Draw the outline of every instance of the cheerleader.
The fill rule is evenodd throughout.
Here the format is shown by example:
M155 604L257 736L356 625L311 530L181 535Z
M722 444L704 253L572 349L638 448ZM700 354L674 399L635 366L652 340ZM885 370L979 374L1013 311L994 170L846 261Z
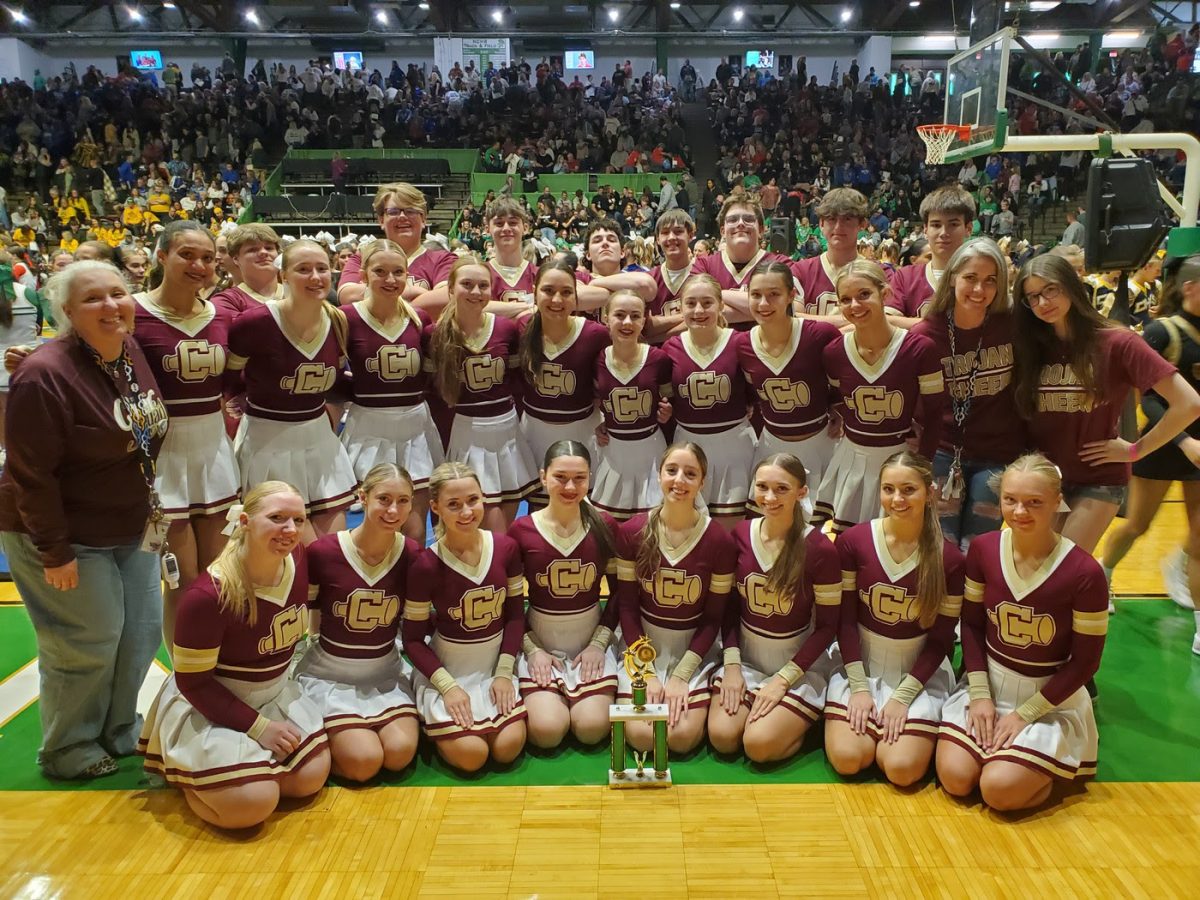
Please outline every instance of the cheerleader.
M156 463L156 488L169 524L168 543L179 564L179 588L164 590L163 634L165 647L172 647L176 604L183 591L216 557L224 545L225 512L236 503L241 483L232 445L226 433L222 413L222 392L229 334L229 316L197 297L213 273L215 254L213 238L201 224L185 220L170 223L160 235L154 257L163 279L157 288L136 296L135 340L142 347L168 410L171 426Z
M769 262L758 265L749 282L749 303L756 325L747 333L738 336L737 352L739 365L757 398L763 426L757 441L752 468L769 456L782 453L798 456L808 473L806 484L819 485L832 458L841 427L840 419L830 417L827 380L822 360L826 345L842 340L839 331L829 323L789 315L797 296L791 268L783 263Z
M639 296L648 304L654 299L658 285L647 271L622 270L626 237L623 229L615 220L606 217L592 221L585 234L584 247L590 269L577 272L579 284L577 291L580 310L589 312L602 309L617 291L629 291Z
M424 395L428 386L423 336L430 323L426 315L414 309L402 296L407 280L407 259L401 247L388 239L373 242L362 251L362 265L367 287L363 299L343 308L347 324L347 355L351 376L351 405L340 437L359 481L380 462L394 463L412 474L414 490L409 518L402 531L424 548L428 505L427 481L434 468L443 461L442 443Z
M821 531L807 524L802 503L808 492L805 468L797 456L783 453L769 455L755 467L753 482L754 500L763 517L744 520L733 533L737 552L736 581L741 602L728 608L724 628L724 664L712 680L721 702L711 705L707 722L710 744L721 753L734 753L743 746L747 757L757 763L780 761L794 755L824 706L829 670L828 648L835 638L841 597L841 578L838 552Z
M523 241L531 223L529 213L511 197L502 197L492 204L485 223L495 252L487 264L491 274L491 295L494 303L489 306L489 311L503 313L502 308L510 315L527 310L534 302L534 282L535 268L523 255Z
M397 639L408 586L408 572L421 548L416 542L400 533L411 512L414 490L409 474L391 462L377 464L365 475L358 492L365 511L361 526L321 537L307 548L309 582L316 595L310 602L310 645L294 671L303 691L322 712L335 775L356 782L368 781L382 769L398 773L412 761L418 742L418 725L409 668L399 656Z
M446 462L436 469L430 481L430 505L438 519L436 543L421 552L412 568L402 630L405 652L415 667L414 683L417 705L426 735L432 739L440 756L452 767L471 773L480 769L490 757L502 764L511 763L522 751L526 738L526 711L517 690L514 667L524 631L522 570L519 548L505 535L482 530L485 502L483 490L474 472L462 462Z
M344 527L344 511L351 503L356 482L353 467L325 412L325 395L332 389L345 357L345 314L326 303L330 282L329 259L323 247L303 238L289 245L283 255L283 272L287 288L284 297L241 314L231 325L228 368L244 372L247 408L236 450L244 488L268 478L283 478L296 485L304 499L309 517L305 524L306 541Z
M562 440L548 448L540 475L550 505L518 520L509 534L520 550L529 598L523 657L518 662L521 694L528 712L529 739L536 747L556 748L570 730L581 743L598 744L609 732L608 706L614 701L617 685L617 659L610 645L617 622L617 602L610 600L602 612L599 605L601 577L615 575L614 520L596 511L586 499L590 473L590 451L580 441Z
M1162 563L1168 595L1185 608L1194 609L1192 598L1200 597L1200 423L1194 422L1176 438L1133 463L1126 514L1105 537L1102 566L1111 585L1113 571L1151 524L1173 482L1181 482L1188 531L1185 546L1176 557ZM1200 255L1186 259L1164 293L1159 317L1148 324L1144 332L1145 341L1164 358L1175 365L1180 375L1194 389L1200 389L1200 272ZM1162 398L1152 391L1142 396L1142 409L1149 421L1143 435L1161 419L1166 408ZM1200 655L1200 611L1196 613L1197 635L1193 642L1193 652Z
M373 210L385 237L400 246L408 259L407 284L403 297L419 308L423 305L417 302L421 295L448 282L450 269L456 258L452 252L440 249L428 249L422 244L428 209L427 200L420 189L409 183L397 182L380 185L373 202ZM364 291L362 261L359 253L355 252L346 261L338 285L338 303L344 306L362 299Z
M695 443L703 448L709 464L702 495L713 519L730 531L743 519L749 490L750 465L755 453L755 433L749 421L745 378L739 367L736 333L726 326L722 311L722 287L709 275L692 275L682 289L681 300L686 332L669 339L662 347L672 366L673 416L676 426L675 440L682 443Z
M234 285L213 295L211 299L215 306L226 311L231 319L269 301L282 299L283 291L276 262L282 245L279 236L270 226L260 223L249 223L236 227L226 238L227 253L231 262L230 269L241 277Z
M260 824L274 811L281 797L308 797L322 789L331 765L320 711L288 675L294 648L304 635L308 582L306 559L300 540L305 520L305 502L290 485L272 480L250 490L233 520L231 538L212 565L187 589L179 603L172 656L174 669L147 714L138 750L146 757L145 768L182 790L189 807L203 820L223 828L238 829Z
M839 328L848 324L841 312L835 283L839 270L859 258L857 235L867 227L868 201L860 192L852 188L837 188L826 192L815 209L821 231L827 243L827 250L817 256L789 263L796 278L798 314L806 318L824 321Z
M696 232L696 226L690 215L682 209L672 209L660 215L655 224L655 239L664 260L649 271L659 288L649 308L650 322L646 332L647 339L653 343L661 343L673 334L681 333L684 328L680 299L680 293L691 272L694 260L689 248Z
M964 589L964 559L955 546L944 539L938 523L930 462L907 450L888 457L879 475L879 494L885 517L857 525L840 536L836 544L841 561L843 588L838 640L826 703L825 751L833 767L842 775L855 775L876 761L889 781L899 786L909 786L924 776L932 759L942 708L955 682L950 660Z
M1085 682L1098 670L1107 629L1107 591L1102 570L1090 554L1055 532L1056 512L1063 498L1058 469L1041 454L1028 454L1010 464L996 486L1007 530L979 536L969 547L962 639L965 676L945 705L937 749L936 769L939 781L947 793L965 798L978 786L987 805L1000 811L1033 808L1048 799L1055 778L1067 781L1093 776L1096 771L1098 732Z
M910 329L934 343L948 386L949 402L944 405L942 438L932 464L940 487L940 519L944 535L965 550L975 536L1000 528L999 501L988 485L992 476L1022 453L1027 437L1016 412L1012 383L1013 363L1013 322L1007 261L999 248L989 237L969 241L950 257L923 318Z
M670 418L671 364L664 351L639 342L645 323L646 303L639 296L627 291L617 291L605 309L612 345L601 352L596 363L596 394L600 400L604 421L596 435L601 448L591 495L594 504L620 521L657 506L662 501L658 465L666 445L659 425Z
M501 533L513 523L521 500L531 492L536 482L537 468L519 424L514 401L519 335L517 324L485 310L490 298L490 272L475 256L463 256L452 266L448 282L451 300L430 332L429 346L434 388L454 411L446 459L465 463L478 477L488 505L483 527Z
M766 251L760 248L765 228L764 214L757 200L746 195L734 195L725 200L718 214L718 224L724 248L720 252L696 257L692 267L692 274L706 274L715 278L722 289L722 300L730 322L749 322L752 318L748 301L747 286L752 274L761 262L791 262L786 256Z
M1032 444L1061 469L1065 502L1070 508L1060 532L1090 555L1123 502L1133 462L1170 442L1200 416L1200 397L1169 361L1162 358L1134 331L1109 323L1092 307L1087 289L1067 260L1045 254L1027 261L1018 274L1015 287L1015 396L1018 412L1028 421ZM1165 407L1161 418L1133 444L1118 437L1118 422L1125 402L1133 391L1153 390Z
M841 312L854 329L824 347L823 359L829 382L840 395L845 435L823 475L818 493L817 516L833 519L833 531L840 532L853 524L874 519L878 513L877 475L883 462L903 447L914 425L919 429L918 449L922 456L932 457L940 438L944 385L941 362L930 340L892 325L883 309L890 292L883 270L874 262L860 259L841 269L836 280Z
M715 644L736 567L736 549L732 537L696 506L708 471L704 451L697 445L680 443L667 447L658 470L663 501L646 515L640 515L621 525L617 540L617 601L623 637L628 646L647 636L657 652L654 670L647 679L647 702L668 704L668 744L672 753L690 752L703 740L711 692L708 681L716 662ZM638 751L648 751L652 745L651 725L631 722L626 725L626 740ZM623 668L619 672L618 700L628 703L632 695L631 680Z
M575 315L577 283L574 268L565 260L550 258L538 269L533 285L536 306L522 333L519 358L524 384L522 431L535 460L544 458L550 446L562 440L575 441L589 448L589 460L598 454L595 433L603 420L594 399L598 355L612 342L608 330L601 324ZM543 506L546 502L546 493L540 486L530 498L531 505Z

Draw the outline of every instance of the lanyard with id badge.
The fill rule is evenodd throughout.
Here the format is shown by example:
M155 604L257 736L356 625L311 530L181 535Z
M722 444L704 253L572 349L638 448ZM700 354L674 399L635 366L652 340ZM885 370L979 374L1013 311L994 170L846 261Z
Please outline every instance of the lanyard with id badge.
M127 352L123 350L120 357L112 363L106 362L92 351L97 361L114 384L133 439L140 469L147 486L150 504L150 513L139 549L160 555L161 574L169 589L177 589L181 580L178 562L167 541L169 522L163 511L155 483L156 470L151 445L155 421L138 403L140 391L132 364Z
M953 457L950 468L941 490L941 499L948 504L960 507L965 490L965 482L962 470L962 459L964 436L964 425L969 413L975 391L976 379L979 368L983 339L983 325L981 325L979 343L973 356L967 378L966 390L961 398L951 386L950 396L956 431L953 446ZM953 308L947 314L947 325L952 369L957 358L956 333Z

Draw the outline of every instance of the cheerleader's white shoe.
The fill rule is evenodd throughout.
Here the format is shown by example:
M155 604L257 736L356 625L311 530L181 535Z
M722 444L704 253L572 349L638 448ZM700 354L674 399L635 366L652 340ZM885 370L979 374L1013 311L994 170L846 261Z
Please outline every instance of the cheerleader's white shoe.
M1161 565L1161 571L1166 591L1176 605L1189 610L1196 610L1189 590L1186 569L1186 556L1183 550L1179 549L1164 559Z

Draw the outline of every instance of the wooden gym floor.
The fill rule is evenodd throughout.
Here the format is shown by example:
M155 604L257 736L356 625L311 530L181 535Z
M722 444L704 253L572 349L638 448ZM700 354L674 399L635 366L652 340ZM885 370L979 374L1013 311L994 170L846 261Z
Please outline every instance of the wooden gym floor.
M589 897L995 897L1192 897L1200 881L1200 659L1191 655L1192 616L1161 599L1121 599L1100 681L1101 770L1097 782L1057 791L1047 807L1023 816L1002 815L948 798L930 782L903 792L869 777L847 783L830 774L812 737L795 763L763 770L701 754L673 762L678 786L660 791L612 791L602 787L605 753L571 749L468 781L438 768L424 752L413 771L389 783L362 788L328 787L313 802L281 812L251 834L229 836L201 826L175 791L147 787L134 760L124 761L121 775L85 789L53 785L35 774L36 704L0 696L0 898L222 898ZM1120 597L1162 597L1159 561L1178 545L1182 532L1182 505L1172 501L1118 572L1115 586ZM0 688L17 689L31 666L31 634L19 605L0 610ZM0 586L0 601L17 602L11 585Z

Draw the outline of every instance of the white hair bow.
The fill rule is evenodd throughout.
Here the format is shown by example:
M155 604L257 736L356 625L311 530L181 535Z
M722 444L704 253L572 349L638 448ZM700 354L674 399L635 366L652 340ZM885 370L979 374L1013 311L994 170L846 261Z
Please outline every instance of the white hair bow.
M244 511L244 506L241 504L235 504L228 510L226 518L227 525L222 531L222 535L231 536L239 525L241 516Z

